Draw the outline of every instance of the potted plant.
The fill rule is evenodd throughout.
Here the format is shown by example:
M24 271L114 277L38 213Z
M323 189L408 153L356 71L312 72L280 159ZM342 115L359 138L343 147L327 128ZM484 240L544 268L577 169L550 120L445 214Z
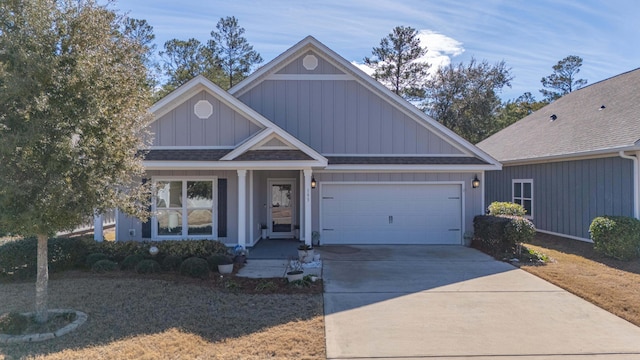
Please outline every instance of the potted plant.
M289 263L289 267L287 268L286 277L288 282L299 281L297 280L302 280L304 276L304 272L301 261L296 260L290 260Z
M233 260L229 257L225 255L218 265L218 270L220 274L228 274L232 273L234 268L234 264Z
M209 264L211 268L214 272L217 267L218 272L222 274L229 274L233 272L233 266L234 266L232 258L230 256L221 254L216 254L218 255L213 255L206 259Z
M320 244L320 233L317 231L313 231L312 234L312 245L315 246L319 246Z
M266 239L267 237L267 228L268 228L266 223L262 223L260 224L261 234L261 239Z
M303 244L301 244L298 248L298 258L300 262L305 263L309 263L313 261L314 255L314 251L311 245Z

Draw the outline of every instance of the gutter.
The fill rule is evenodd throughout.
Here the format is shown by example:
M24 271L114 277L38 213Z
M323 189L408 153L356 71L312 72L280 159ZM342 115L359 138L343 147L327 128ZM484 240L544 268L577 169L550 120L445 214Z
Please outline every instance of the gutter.
M630 156L625 154L623 150L619 151L619 156L624 159L633 160L633 188L634 210L634 217L638 219L640 216L640 204L639 197L640 189L638 167L639 169L639 159L635 156Z

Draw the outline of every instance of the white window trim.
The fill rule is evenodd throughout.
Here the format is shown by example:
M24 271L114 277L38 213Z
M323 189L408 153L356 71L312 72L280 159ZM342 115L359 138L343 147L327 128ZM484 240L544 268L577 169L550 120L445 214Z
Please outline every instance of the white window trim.
M218 176L191 176L187 177L177 176L158 176L152 178L154 189L158 181L182 181L182 192L186 192L186 185L188 181L212 181L212 196L213 200L212 215L212 235L188 235L188 227L185 227L182 223L182 235L159 235L158 232L157 209L157 197L155 194L152 198L152 213L151 222L152 239L157 240L170 240L207 239L218 240L218 185ZM182 206L182 210L183 214L182 219L187 219L184 214L187 210L187 205L185 201Z
M531 212L526 214L525 217L526 219L533 220L535 211L534 212L535 207L534 200L534 186L533 179L512 179L511 198L513 203L515 203L515 184L518 183L523 184L528 182L531 186L531 198L524 198L524 187L522 187L522 192L519 198L521 201L526 200L531 200Z

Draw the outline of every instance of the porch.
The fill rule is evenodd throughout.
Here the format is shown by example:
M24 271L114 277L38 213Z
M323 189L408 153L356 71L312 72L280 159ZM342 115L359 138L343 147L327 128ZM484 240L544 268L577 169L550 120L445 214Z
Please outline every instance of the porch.
M158 193L152 199L150 209L153 215L149 222L143 223L122 214L117 214L116 235L117 241L204 239L218 240L230 246L252 247L260 241L271 239L298 239L311 245L312 221L312 169L287 166L277 168L272 164L268 167L246 169L208 170L180 170L160 169L147 171L147 181L152 181Z

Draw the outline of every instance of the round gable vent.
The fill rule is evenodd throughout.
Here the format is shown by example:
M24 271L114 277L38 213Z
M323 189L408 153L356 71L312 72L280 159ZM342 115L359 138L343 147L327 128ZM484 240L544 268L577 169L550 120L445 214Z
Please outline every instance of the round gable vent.
M213 110L213 106L212 105L209 101L205 100L199 100L194 106L194 112L197 117L201 119L205 119L209 118L212 114Z
M303 65L306 69L310 71L315 69L318 65L318 60L316 56L312 55L308 55L303 58Z

